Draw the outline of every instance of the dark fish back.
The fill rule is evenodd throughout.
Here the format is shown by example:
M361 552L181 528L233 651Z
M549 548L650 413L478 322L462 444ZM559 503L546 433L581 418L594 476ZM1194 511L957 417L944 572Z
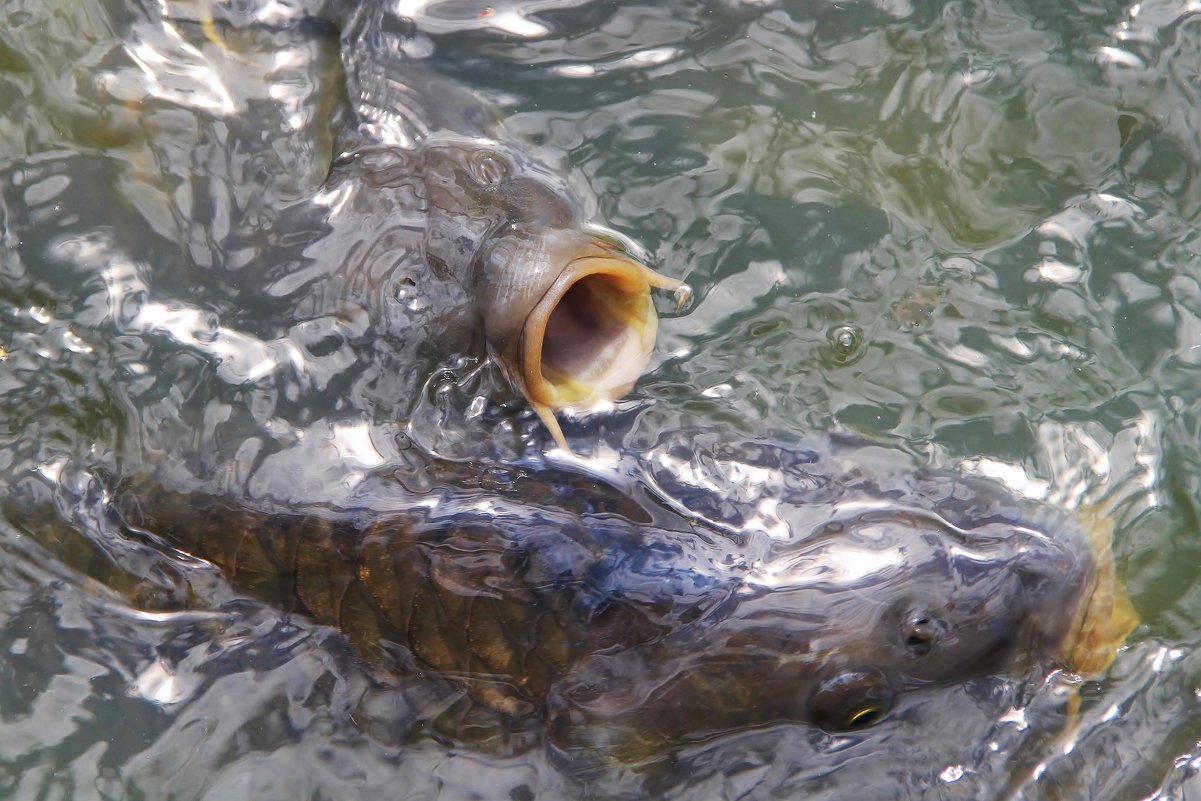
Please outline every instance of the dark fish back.
M416 670L463 681L473 700L512 719L539 719L549 688L585 653L651 640L724 597L720 578L703 573L705 559L682 533L633 528L621 518L581 517L525 506L443 516L417 513L389 514L367 519L356 514L326 510L257 510L209 493L174 492L157 485L143 485L125 496L122 520L168 545L214 564L240 591L342 631L363 660L386 676Z

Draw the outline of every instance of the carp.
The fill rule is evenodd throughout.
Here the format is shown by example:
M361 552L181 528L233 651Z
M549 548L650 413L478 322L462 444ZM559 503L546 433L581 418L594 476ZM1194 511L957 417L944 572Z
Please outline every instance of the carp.
M281 211L273 236L286 246L270 248L239 285L243 305L283 305L282 320L333 318L343 321L361 319L380 348L390 350L408 379L387 384L401 398L417 394L421 367L427 375L440 358L485 352L539 417L561 449L569 449L554 413L567 408L587 408L622 398L645 371L655 343L658 321L651 290L670 290L681 310L692 293L685 283L650 269L647 257L631 239L592 220L595 202L531 157L506 134L496 112L478 97L409 55L415 34L382 3L366 3L328 11L330 21L316 30L338 40L344 68L345 97L330 121L338 132L329 175L312 197ZM221 43L213 9L205 9L204 35Z
M860 468L843 472L831 457L776 448L789 459L779 507L791 531L785 536L662 512L662 502L637 503L627 491L548 466L516 470L503 489L467 478L414 498L394 512L352 505L298 508L140 479L103 482L101 509L116 531L215 565L238 591L342 632L362 662L387 681L404 684L405 676L439 677L465 700L459 714L438 723L444 736L479 744L534 730L567 765L641 764L683 745L736 731L779 723L804 723L834 732L862 729L885 720L904 693L990 676L1065 669L1092 672L1105 667L1133 623L1105 544L1071 515L1013 499L994 485L951 475L927 476L898 490ZM38 535L40 518L23 508L11 521L55 549L57 557L92 575L105 575L103 553L63 549L70 537ZM659 486L693 508L705 509L694 488Z

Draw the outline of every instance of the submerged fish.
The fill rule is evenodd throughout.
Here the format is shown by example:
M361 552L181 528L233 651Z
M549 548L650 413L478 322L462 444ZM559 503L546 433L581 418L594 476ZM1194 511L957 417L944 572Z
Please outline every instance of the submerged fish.
M333 123L340 131L329 178L313 197L283 212L273 226L287 245L263 256L240 284L244 296L256 293L287 302L282 318L365 317L372 336L387 341L402 372L411 373L419 362L428 376L437 362L419 357L476 351L482 343L511 385L527 400L562 449L568 448L554 412L616 400L627 393L646 368L657 334L657 315L650 295L653 287L672 291L681 308L691 292L684 283L651 270L633 242L591 220L590 205L558 175L535 162L506 136L496 114L484 101L411 57L414 33L385 4L367 1L330 15L329 33L340 38L347 97ZM415 396L421 376L411 375L408 381L386 381L395 396ZM223 42L210 8L203 19L206 37Z
M1037 506L1037 517L1019 518L1016 503L994 487L950 477L926 478L921 492L893 492L863 473L821 474L834 463L803 454L793 458L808 471L780 501L801 508L786 539L753 532L741 541L699 520L672 527L670 514L650 523L625 493L554 470L525 471L509 493L466 487L439 490L392 514L371 508L276 508L264 501L237 501L205 491L175 492L153 483L126 484L101 511L126 532L210 561L245 593L342 631L366 664L404 684L406 675L438 676L461 693L468 705L436 725L446 737L477 742L517 731L539 731L564 765L582 770L613 759L632 765L652 760L679 746L729 732L784 722L809 723L831 732L858 729L884 721L903 693L983 676L1104 667L1130 627L1104 546L1067 516ZM62 543L49 539L62 558L93 574L103 573L103 559L62 556ZM47 540L27 510L9 517L26 531ZM804 490L818 477L821 491Z
M456 302L430 304L437 318L426 325L422 338L437 340L450 331L480 331L495 362L538 414L561 447L568 448L553 413L558 409L616 399L628 392L647 365L657 332L657 316L649 294L652 288L672 289L683 303L689 294L685 284L658 274L630 256L615 237L585 223L579 202L557 178L498 141L443 132L428 134L411 153L370 148L350 154L342 160L356 162L364 180L375 188L411 186L421 198L425 222L421 253L431 272L422 281L442 280L463 296ZM411 327L411 313L384 305L373 309L383 328L395 336ZM422 294L427 301L447 293L431 288ZM351 284L340 276L337 283L344 292Z
M211 561L243 592L341 630L360 656L383 676L437 676L462 694L466 707L431 724L444 735L465 741L500 736L480 720L499 719L503 730L538 730L564 760L644 762L678 746L735 730L792 721L841 732L886 720L900 697L911 690L952 685L979 675L1103 666L1125 632L1109 560L1073 519L1052 514L1029 520L981 497L978 488L948 478L925 496L899 494L799 457L808 467L771 502L807 512L787 519L790 535L728 530L697 510L735 506L727 483L651 499L682 515L653 515L625 489L610 491L573 473L544 469L527 474L514 494L468 485L473 465L457 464L442 488L396 505L292 505L150 484L109 486L118 501L101 509L125 533ZM293 260L267 258L228 280L282 301L281 318L241 326L287 346L244 350L255 364L239 369L238 298L213 304L230 324L163 324L179 318L182 304L155 302L153 288L94 237L67 238L53 253L105 266L107 304L119 333L165 334L206 354L229 385L263 379L260 362L301 365L339 347L330 327L315 326L312 343L293 335L323 315L368 316L356 346L380 333L395 350L365 360L384 377L392 366L414 370L416 349L456 350L479 338L560 441L554 409L621 395L642 371L656 330L649 288L686 289L648 269L618 237L588 225L584 205L555 177L475 121L436 119L463 109L443 97L440 105L418 103L423 129L405 144L381 145L373 130L404 110L391 102L356 114L363 141L343 152L317 198L274 220L298 246ZM323 377L335 397L330 410L317 408L309 394L280 392L292 409L251 414L278 454L334 411L355 423L377 412L360 394ZM17 504L8 511L13 524L56 549L62 559L116 587L110 558ZM371 44L378 31L356 17L342 35ZM196 417L216 426L235 412L215 402ZM369 75L351 75L353 98L371 97ZM247 459L261 471L270 459L249 446ZM208 395L174 386L171 394L204 402ZM85 202L68 193L52 199L56 207ZM240 451L252 438L239 431L230 449ZM299 484L297 475L281 471L280 482ZM967 512L948 514L952 500Z

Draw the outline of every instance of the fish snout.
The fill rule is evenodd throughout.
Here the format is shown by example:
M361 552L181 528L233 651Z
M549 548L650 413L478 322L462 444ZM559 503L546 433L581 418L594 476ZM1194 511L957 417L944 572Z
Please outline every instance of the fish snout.
M1023 546L1014 568L1021 585L1020 597L1027 610L1038 645L1054 652L1074 637L1074 632L1097 574L1096 557L1083 536L1077 543L1071 538L1055 538L1032 534L1029 543Z
M491 249L485 274L482 312L488 346L515 387L524 395L563 449L567 446L554 416L557 410L617 400L628 392L646 368L655 342L658 320L651 296L652 288L671 289L682 304L690 292L683 283L660 275L607 240L573 229L547 229L497 241Z
M1063 665L1065 649L1071 649L1088 595L1096 576L1096 559L1086 539L1066 516L1046 531L1016 522L990 522L971 531L968 540L950 548L953 570L941 602L915 608L901 619L901 640L910 655L908 673L919 680L943 681L966 674L1011 673L1031 665Z

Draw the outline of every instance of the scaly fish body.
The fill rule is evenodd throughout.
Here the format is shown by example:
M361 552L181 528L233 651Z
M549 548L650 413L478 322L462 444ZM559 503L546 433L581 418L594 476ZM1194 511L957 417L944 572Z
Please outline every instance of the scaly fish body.
M699 518L687 525L670 514L653 521L623 493L550 468L525 472L511 492L478 486L441 489L392 513L374 508L278 508L266 501L236 500L206 491L176 492L149 481L124 486L106 513L171 547L213 563L243 592L343 631L365 663L403 683L405 675L439 676L486 712L506 721L504 731L542 729L553 748L570 761L646 761L681 743L775 722L803 722L836 731L860 728L884 719L902 694L916 688L953 684L978 676L1069 666L1092 605L1102 565L1088 537L1068 516L1049 512L1031 523L1014 512L1022 506L991 485L974 485L953 477L926 477L920 492L900 493L863 474L818 474L832 463L805 461L810 471L778 500L795 509L790 536L728 535ZM466 725L452 724L446 735L470 740Z

